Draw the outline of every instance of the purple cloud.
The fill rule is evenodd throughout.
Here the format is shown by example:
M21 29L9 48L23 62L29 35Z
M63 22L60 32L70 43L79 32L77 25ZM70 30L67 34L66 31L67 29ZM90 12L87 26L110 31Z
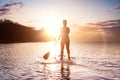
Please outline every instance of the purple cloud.
M103 42L103 37L105 37L107 42L120 42L120 34L119 36L120 32L120 20L107 20L109 21L105 21L94 23L90 23L83 26L76 25L78 24L73 25L73 29L72 30L75 28L76 28L74 32L72 34L73 39L76 39L77 42L77 40L80 41L80 40L83 41L81 40L86 41L88 40L88 42ZM76 35L76 34L80 34L81 35Z
M116 10L120 10L120 3L119 5L115 7Z
M120 11L120 4L118 5L117 5L110 9L108 9L105 11L109 13L110 12L116 11Z
M11 9L7 9L3 8L4 9L0 9L0 16L4 15L2 14L7 14L10 10Z
M0 11L9 11L9 9L0 9Z
M21 2L14 2L16 3L11 3L7 4L9 3L3 5L0 9L0 16L6 15L10 13L9 12L12 10L12 6L18 6L18 8L22 8L23 7L23 3Z
M108 20L110 21L106 21L95 23L89 23L89 25L94 25L103 27L107 27L110 26L108 27L120 26L120 20Z
M104 32L107 38L107 41L110 42L120 42L120 34L119 36L120 32L120 20L107 20L109 21L105 21L96 23L92 23L88 24L89 29L88 27L86 30L90 31L89 32L93 30L94 32L97 31L98 28L98 33L100 29L102 33L103 32ZM95 27L96 25L96 29ZM89 27L89 26L90 26L91 27ZM92 28L92 26L93 26L93 27Z
M15 2L17 3L12 3L6 4L2 7L10 7L16 5L20 5L21 8L23 5L23 3L21 2Z

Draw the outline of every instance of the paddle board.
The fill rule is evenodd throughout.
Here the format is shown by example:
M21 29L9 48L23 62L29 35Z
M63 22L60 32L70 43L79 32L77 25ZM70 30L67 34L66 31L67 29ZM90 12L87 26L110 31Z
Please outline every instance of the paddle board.
M57 64L62 63L71 64L75 64L75 60L71 59L72 60L64 59L63 60L57 59L50 59L48 60L43 61L45 62L41 62L41 64Z

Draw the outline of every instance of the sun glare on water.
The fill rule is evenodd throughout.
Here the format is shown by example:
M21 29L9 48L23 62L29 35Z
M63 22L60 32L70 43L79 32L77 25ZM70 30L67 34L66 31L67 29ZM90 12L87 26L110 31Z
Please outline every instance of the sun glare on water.
M57 37L58 38L60 33L60 29L62 26L62 19L61 19L55 15L47 14L49 15L46 15L36 26L37 31L38 29L45 28L45 29L48 33L49 35L55 37L57 41ZM51 53L49 57L50 60L54 61L55 56L59 54L60 53L56 54L56 53L55 49L56 51L58 47L59 46L55 45L55 42L52 42L50 46L50 53Z

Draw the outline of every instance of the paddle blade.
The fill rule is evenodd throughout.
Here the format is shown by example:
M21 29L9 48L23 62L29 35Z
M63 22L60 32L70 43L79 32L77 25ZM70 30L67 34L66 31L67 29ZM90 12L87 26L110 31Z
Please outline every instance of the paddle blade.
M50 52L48 52L42 57L47 60L49 58Z

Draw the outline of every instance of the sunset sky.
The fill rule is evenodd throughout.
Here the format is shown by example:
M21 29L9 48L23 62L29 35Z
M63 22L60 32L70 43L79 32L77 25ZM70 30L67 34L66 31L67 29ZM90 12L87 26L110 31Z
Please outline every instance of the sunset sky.
M49 29L51 28L57 30L58 27L55 26L62 26L62 20L64 19L68 20L68 25L71 27L73 24L75 29L76 25L78 27L76 28L77 30L79 26L84 26L89 24L87 23L91 23L98 26L101 25L107 26L105 25L105 24L108 23L107 21L112 20L120 20L120 0L0 0L0 19L2 19L6 18L19 23L23 25L34 27L38 28L38 29L42 27L43 26L47 27ZM117 21L117 24L120 25L120 21ZM106 22L107 23L104 23L105 20ZM108 26L112 26L111 25L107 25ZM99 23L100 21L100 25ZM110 22L111 24L111 21Z
M103 21L110 20L120 19L120 14L119 16L120 10L120 0L0 0L0 17L1 19L5 18L10 19L14 21L16 21L22 24L32 26L38 26L39 24L43 24L43 22L47 20L51 20L56 21L54 20L60 21L64 19L66 19L68 20L70 24L78 24L83 25L87 23ZM8 6L4 6L7 4L8 4Z

